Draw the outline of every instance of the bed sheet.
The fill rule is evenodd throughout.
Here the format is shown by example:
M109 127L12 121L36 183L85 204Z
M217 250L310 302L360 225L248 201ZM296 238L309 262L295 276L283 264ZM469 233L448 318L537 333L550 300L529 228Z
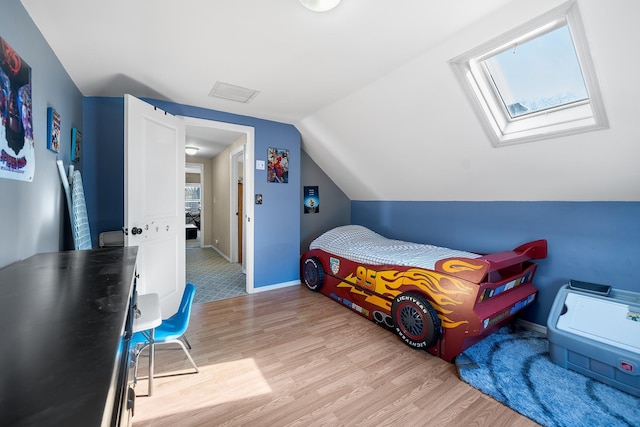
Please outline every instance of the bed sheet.
M331 229L310 243L310 249L317 249L357 262L375 265L386 265L384 264L418 267L433 270L437 261L446 258L479 258L479 254L430 245L391 239L386 238L365 227L357 225L348 225Z

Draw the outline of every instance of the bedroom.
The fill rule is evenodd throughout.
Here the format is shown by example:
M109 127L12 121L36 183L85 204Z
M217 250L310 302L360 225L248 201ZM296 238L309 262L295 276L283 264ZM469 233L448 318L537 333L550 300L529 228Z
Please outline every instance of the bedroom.
M415 43L412 54L398 60L391 68L362 74L350 92L335 97L334 101L291 122L223 108L202 109L158 100L157 105L211 119L257 127L256 153L266 154L267 147L290 148L292 180L286 185L267 184L266 178L256 177L256 193L263 194L262 211L256 211L256 289L298 281L298 257L305 244L333 221L367 225L388 236L477 251L495 251L541 237L549 240L549 258L540 263L536 284L541 290L537 305L524 318L543 325L557 288L569 278L608 283L626 290L639 290L634 272L640 267L640 188L637 100L640 95L635 75L639 57L633 53L633 42L639 38L637 26L638 4L630 0L607 2L579 1L610 124L609 129L501 148L492 147L446 61L507 30L563 2L494 1L492 11L479 12L483 19L463 15L469 24L446 39L431 44ZM95 212L93 233L120 227L122 207L122 162L117 149L122 143L122 107L119 98L83 96L20 2L5 3L0 20L2 36L33 67L33 110L42 112L51 104L63 112L63 135L69 134L72 127L84 128L86 149L81 165L98 195L88 202ZM64 202L54 164L56 157L36 142L38 169L32 184L0 179L0 191L7 201L1 210L3 240L0 267L39 252L65 249ZM300 189L302 185L320 185L322 211L317 216L301 214ZM127 85L141 97L154 99L151 82L138 83L115 74L111 83ZM43 113L34 114L34 133L44 135L46 124ZM316 31L340 23L315 24ZM336 19L337 12L313 18ZM380 18L371 22L382 27L389 24ZM391 15L379 3L377 13ZM268 77L274 70L266 69L257 73ZM64 28L73 28L72 22L62 22ZM334 76L344 66L334 66ZM70 147L63 146L66 159ZM253 18L256 26L263 20Z

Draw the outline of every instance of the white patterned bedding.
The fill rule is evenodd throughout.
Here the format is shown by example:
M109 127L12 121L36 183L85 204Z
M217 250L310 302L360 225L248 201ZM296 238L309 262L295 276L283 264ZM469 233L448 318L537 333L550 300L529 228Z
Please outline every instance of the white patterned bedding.
M317 249L357 262L375 265L386 265L384 264L418 267L433 270L437 261L441 259L454 257L477 258L482 256L478 254L435 246L390 239L384 237L362 226L356 225L348 225L335 228L328 231L310 243L310 249Z

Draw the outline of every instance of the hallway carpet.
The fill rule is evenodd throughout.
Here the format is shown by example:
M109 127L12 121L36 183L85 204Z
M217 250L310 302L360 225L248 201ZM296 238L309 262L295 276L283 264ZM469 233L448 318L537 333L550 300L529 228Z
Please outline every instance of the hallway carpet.
M246 276L242 272L241 264L231 263L228 261L212 248L191 247L187 244L186 253L186 275L187 283L191 283L195 285L197 290L194 299L194 303L201 303L235 297L241 295L246 295Z

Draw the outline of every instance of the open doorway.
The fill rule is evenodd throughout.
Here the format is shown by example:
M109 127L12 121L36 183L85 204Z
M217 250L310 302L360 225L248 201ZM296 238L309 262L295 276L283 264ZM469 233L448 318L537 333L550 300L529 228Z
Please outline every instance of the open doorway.
M207 215L204 211L206 205L202 203L202 198L205 193L206 182L204 180L204 164L198 163L191 163L187 162L185 168L185 228L186 248L195 247L203 248L204 244L204 227L207 225L201 219Z
M244 252L246 247L244 224L243 218L244 212L244 147L238 147L230 153L230 170L231 174L230 181L231 207L230 205L231 251L230 250L232 262L239 262L242 266L242 270L246 275L246 269Z
M224 153L233 142L221 147L220 142L212 139L207 143L205 135L211 132L225 135L231 139L235 137L236 145L241 145L232 149L230 154L225 154L228 170L227 175L222 178L201 170L202 198L210 194L212 200L203 200L201 214L201 233L200 245L204 248L208 246L214 247L231 263L241 262L245 280L245 292L252 293L254 289L253 262L253 251L254 239L252 194L254 186L252 165L254 160L254 128L245 126L188 117L183 117L186 125L187 146L196 144L200 152L212 149ZM206 207L215 205L215 212L226 205L227 218L232 218L232 221L226 220L226 231L220 231L219 227L212 227L214 211ZM222 194L215 182L219 179L225 179L229 184L224 186L229 195ZM190 134L198 136L197 144L189 141ZM220 243L226 238L230 239L228 248ZM242 190L238 185L240 179ZM242 205L242 211L237 210ZM203 161L205 169L207 163Z

